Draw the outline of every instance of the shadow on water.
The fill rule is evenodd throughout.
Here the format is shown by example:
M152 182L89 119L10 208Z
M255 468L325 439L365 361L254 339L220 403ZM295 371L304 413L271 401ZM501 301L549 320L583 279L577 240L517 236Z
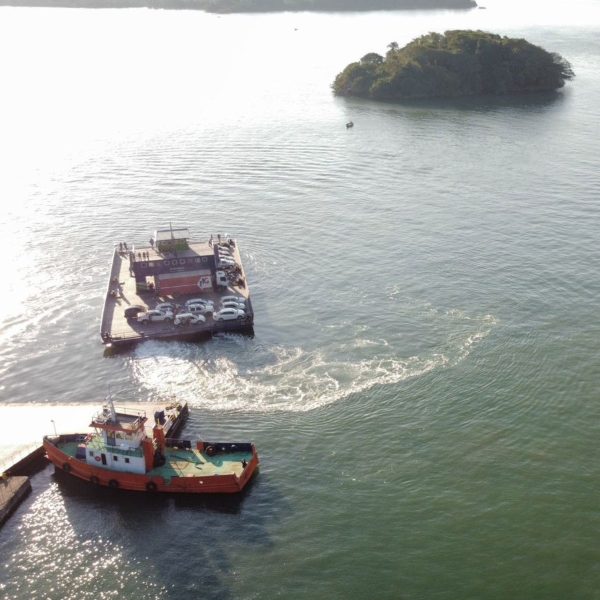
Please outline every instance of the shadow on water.
M245 554L260 548L271 548L273 542L267 530L267 524L273 525L273 504L286 510L286 501L261 473L257 474L240 495L222 495L148 494L99 488L87 482L77 480L61 471L55 471L51 478L59 487L71 525L80 537L93 539L99 532L133 558L145 557L144 566L158 583L170 591L168 597L201 592L204 598L234 599L235 591L230 584Z
M338 102L343 102L350 114L356 119L356 114L368 115L372 113L407 114L407 110L411 112L415 110L440 111L489 112L493 112L504 109L529 110L549 107L565 100L565 93L556 91L522 94L514 94L502 96L472 96L452 98L433 98L405 100L398 102L388 102L357 98L339 98Z
M63 497L80 499L85 502L87 498L95 503L100 501L112 504L119 509L129 513L134 519L143 512L140 506L140 501L144 503L144 508L157 509L168 506L173 502L174 506L196 510L230 514L240 514L244 500L251 495L253 488L258 485L257 481L260 477L260 474L255 475L242 492L238 494L171 494L157 493L153 494L123 490L115 490L75 478L65 473L61 470L55 470L51 478L59 484Z
M168 340L153 339L149 338L143 341L125 344L117 346L107 346L104 348L103 355L106 358L112 358L120 356L125 356L132 355L138 346L142 344L156 342L163 342L167 344L174 343L184 343L203 344L209 342L214 339L218 339L223 336L238 336L249 339L254 339L255 333L253 327L246 330L234 332L218 332L213 334L205 332L192 333Z

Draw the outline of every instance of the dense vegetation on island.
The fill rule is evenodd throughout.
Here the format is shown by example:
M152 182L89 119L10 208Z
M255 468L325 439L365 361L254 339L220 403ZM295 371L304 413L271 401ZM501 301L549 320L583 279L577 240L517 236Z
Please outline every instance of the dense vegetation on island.
M366 54L360 61L349 64L336 78L332 86L336 95L361 97L389 101L395 101L416 98L451 97L479 95L499 95L528 92L554 90L562 87L566 81L575 77L570 64L558 54L549 52L522 39L510 38L480 31L453 30L444 34L430 33L414 40L401 49L395 41L389 45L385 57L375 53Z
M0 0L0 5L25 6L49 6L95 8L140 7L171 9L195 9L213 13L239 13L262 12L301 11L362 11L383 10L452 8L456 9L473 8L478 4L473 0Z

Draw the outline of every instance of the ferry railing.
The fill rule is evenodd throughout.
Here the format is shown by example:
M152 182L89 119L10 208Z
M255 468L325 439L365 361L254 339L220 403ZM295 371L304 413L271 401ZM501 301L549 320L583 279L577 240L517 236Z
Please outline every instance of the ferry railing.
M109 303L106 301L109 297L115 276L118 277L120 269L117 259L120 255L117 247L115 243L111 264L110 272L107 284L105 300L102 311L100 332L102 337L107 333L109 329L107 325L108 317L112 310L112 307L109 307Z
M123 415L135 417L134 424L138 420L146 418L146 411L144 410L122 406L114 406L115 415ZM103 407L94 416L93 420L99 423L110 421L112 415L111 414L110 409Z
M115 412L117 413L137 416L139 418L146 418L146 411L135 408L128 407L124 406L115 406Z

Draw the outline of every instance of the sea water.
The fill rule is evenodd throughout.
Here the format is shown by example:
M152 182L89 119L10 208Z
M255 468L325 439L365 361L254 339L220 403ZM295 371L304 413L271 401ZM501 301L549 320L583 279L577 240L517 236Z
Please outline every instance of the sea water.
M0 533L0 590L5 598L109 598L364 599L592 599L598 596L598 367L599 221L600 13L597 2L548 3L489 0L486 10L321 14L209 15L194 11L106 10L0 8L0 177L3 302L0 314L0 448L6 454L46 433L84 428L111 386L128 404L187 400L192 412L184 436L255 441L262 459L262 470L243 497L228 499L141 497L95 490L45 470L32 478L33 493ZM255 309L255 337L224 335L200 344L149 342L112 357L103 356L98 326L114 242L146 243L155 228L170 224L188 227L198 240L221 231L238 239ZM389 105L334 97L329 87L339 70L370 51L384 54L390 41L402 45L423 33L462 28L479 29L526 39L570 60L577 77L556 94Z

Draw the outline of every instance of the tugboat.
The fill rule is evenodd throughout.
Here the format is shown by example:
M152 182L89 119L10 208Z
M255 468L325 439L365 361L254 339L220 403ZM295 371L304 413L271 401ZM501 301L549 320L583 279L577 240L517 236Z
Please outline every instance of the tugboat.
M95 431L88 434L65 434L43 437L43 446L49 460L59 469L73 476L100 486L133 491L201 494L212 493L238 493L244 488L258 468L260 459L253 443L210 442L165 438L165 419L163 411L157 411L151 437L145 431L146 417L144 411L122 408L116 409L110 396L103 407L92 419L90 425Z

